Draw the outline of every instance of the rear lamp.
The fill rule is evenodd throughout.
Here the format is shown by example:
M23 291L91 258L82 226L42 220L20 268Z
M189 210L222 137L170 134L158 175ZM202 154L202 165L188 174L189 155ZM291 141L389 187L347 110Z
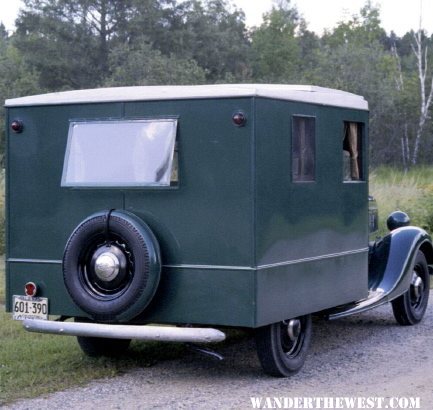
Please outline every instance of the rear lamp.
M23 121L18 120L14 120L10 125L11 128L14 133L21 133L23 130L24 126L22 122Z
M37 292L37 288L36 284L32 282L29 282L25 284L25 293L27 296L31 296L31 297L35 296Z
M236 126L241 127L245 125L246 121L246 116L244 112L240 111L233 114L232 118L233 122Z

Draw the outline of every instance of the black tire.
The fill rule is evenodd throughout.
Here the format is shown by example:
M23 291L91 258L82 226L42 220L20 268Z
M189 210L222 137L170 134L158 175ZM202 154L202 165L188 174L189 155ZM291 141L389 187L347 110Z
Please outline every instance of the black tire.
M89 337L77 336L77 341L81 349L87 356L92 357L118 357L125 353L129 347L132 339L117 339L107 338ZM75 318L75 322L84 323L91 323L94 321L84 318Z
M108 357L118 357L126 352L130 344L131 340L129 339L113 339L105 338L87 337L77 336L77 340L79 345L81 349L87 356L92 357L99 357L103 356Z
M159 246L150 228L142 221L134 215L123 211L106 211L94 214L79 224L70 237L66 246L63 259L63 273L65 286L75 304L90 316L95 321L108 323L127 322L142 313L152 299L159 283L161 267ZM112 262L107 264L107 259Z
M310 343L312 331L312 326L311 315L301 316L301 317L273 324L257 329L255 335L257 351L260 362L265 373L275 377L288 377L298 372L304 364ZM295 329L299 326L298 330Z
M418 324L421 321L425 313L428 304L430 281L429 271L425 256L422 251L418 251L416 257L409 290L402 295L391 302L394 316L398 323L405 326Z

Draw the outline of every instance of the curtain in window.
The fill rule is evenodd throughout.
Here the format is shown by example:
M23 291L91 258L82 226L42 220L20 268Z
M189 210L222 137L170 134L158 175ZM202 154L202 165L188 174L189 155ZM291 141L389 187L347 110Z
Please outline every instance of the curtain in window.
M352 180L360 180L360 174L358 158L358 124L353 122L346 124L346 143L345 145L350 155L350 176Z

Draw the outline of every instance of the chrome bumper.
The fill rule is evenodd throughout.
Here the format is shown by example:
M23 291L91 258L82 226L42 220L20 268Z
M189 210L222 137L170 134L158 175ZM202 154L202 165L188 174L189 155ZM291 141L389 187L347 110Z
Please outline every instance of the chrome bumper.
M92 337L122 339L132 339L154 341L177 342L206 343L220 342L225 340L225 334L217 329L209 328L180 327L166 326L136 325L118 325L87 323L65 322L38 320L23 320L24 329L31 332L45 333L61 335Z

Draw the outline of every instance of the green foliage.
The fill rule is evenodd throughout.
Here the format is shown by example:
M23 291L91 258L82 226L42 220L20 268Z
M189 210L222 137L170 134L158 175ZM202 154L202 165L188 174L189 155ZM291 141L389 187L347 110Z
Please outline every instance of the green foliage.
M169 84L185 81L181 68L188 70L186 81L191 82L191 71L198 73L197 67L205 73L207 81L216 81L230 74L236 78L242 78L246 73L248 45L243 13L236 10L232 11L225 0L188 1L180 4L170 0L126 0L51 0L42 2L38 0L26 0L24 9L17 20L16 45L25 58L40 73L39 82L44 89L54 90L98 87L108 83L118 83L121 76L117 67L113 67L113 54L119 54L118 48L127 48L133 60L142 55L155 68L149 70L150 79L140 78L136 80L146 84L167 80L163 74L158 78L154 71L158 65L164 67L163 56L173 62L179 62L181 66L177 72L172 71L171 76L176 75ZM138 72L141 76L147 72Z
M371 151L370 161L374 165L392 160L399 152L399 140L392 142L397 134L395 125L401 113L395 110L399 93L395 85L395 78L397 74L396 62L390 54L386 52L377 40L364 46L349 42L333 47L325 47L319 53L320 62L314 71L314 77L321 80L322 84L329 87L345 90L361 95L368 101L371 110L370 123L370 135ZM393 144L394 149L390 150Z
M39 74L39 83L41 88L50 91L78 88L95 85L94 80L95 76L94 72L99 64L95 55L89 52L92 48L93 39L88 37L85 31L75 24L71 17L65 17L61 6L62 2L51 1L45 2L26 0L27 9L21 13L17 21L17 30L14 36L14 43L23 56L26 62L33 67Z
M34 94L41 90L38 83L38 73L26 63L24 57L14 45L12 41L4 35L0 35L0 102L6 99L25 95ZM0 112L0 169L5 165L3 160L5 141L5 132L4 109L1 105Z
M182 3L177 7L181 12L182 24L177 18L175 27L169 31L169 41L166 49L162 51L167 55L173 54L183 58L193 59L206 71L206 81L211 82L217 82L229 76L237 81L245 81L249 79L250 73L248 57L249 45L244 19L244 14L236 9L232 10L230 4L225 0L194 0ZM158 44L152 41L156 46Z
M333 47L349 43L359 46L367 47L373 42L378 41L383 42L386 38L385 30L380 25L380 11L376 6L372 6L371 2L367 1L360 11L360 15L355 15L347 21L343 21L338 23L337 27L324 35L323 40L324 44Z
M157 50L153 50L151 46L143 41L136 48L126 45L117 47L110 53L109 65L112 73L110 77L106 82L106 86L151 85L164 84L168 85L179 84L200 84L205 82L206 71L198 65L195 60L188 60L177 57L173 55L167 57L163 55Z
M25 0L16 24L18 30L10 37L0 24L0 99L43 92L96 87L149 84L191 84L231 82L309 83L341 89L362 95L368 100L370 109L370 162L374 167L381 164L402 165L402 158L410 157L419 123L420 91L417 65L413 50L413 31L400 38L393 33L387 35L380 22L380 9L367 0L357 15L339 23L320 37L308 30L308 26L291 0L279 0L263 18L263 23L247 31L244 13L226 0ZM427 120L422 137L421 163L431 163L433 153L432 122ZM433 39L423 32L422 45L433 48ZM433 68L433 52L428 52L427 64ZM3 132L0 136L0 155L4 150ZM432 70L428 70L426 84L430 83Z
M296 36L296 32L300 24L300 18L296 9L290 4L290 0L286 0L279 3L279 7L273 7L271 11L264 15L264 21L261 26L253 30L252 35L252 44L254 79L266 82L286 82L295 81L298 74L301 63L300 44Z

